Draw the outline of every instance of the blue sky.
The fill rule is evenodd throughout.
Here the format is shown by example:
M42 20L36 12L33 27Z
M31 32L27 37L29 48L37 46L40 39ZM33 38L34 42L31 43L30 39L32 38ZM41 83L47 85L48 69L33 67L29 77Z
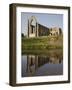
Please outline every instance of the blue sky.
M37 18L37 22L45 26L50 28L51 27L59 27L63 29L63 14L52 14L44 13L46 14L42 13L33 13L21 12L21 32L25 34L23 35L27 35L27 30L28 20L31 16L35 16Z

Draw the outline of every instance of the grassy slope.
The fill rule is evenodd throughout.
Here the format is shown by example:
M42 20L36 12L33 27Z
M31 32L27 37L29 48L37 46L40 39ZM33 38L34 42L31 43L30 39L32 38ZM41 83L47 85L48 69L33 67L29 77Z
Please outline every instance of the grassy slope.
M63 47L63 36L62 35L60 36L48 36L35 38L22 38L22 52L25 50L44 50L57 49L62 49Z

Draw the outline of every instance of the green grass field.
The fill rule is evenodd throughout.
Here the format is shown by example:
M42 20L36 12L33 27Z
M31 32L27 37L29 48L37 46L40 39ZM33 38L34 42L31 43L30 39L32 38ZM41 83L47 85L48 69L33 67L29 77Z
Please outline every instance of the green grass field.
M21 41L22 43L22 49L21 47L22 51L23 53L25 49L25 51L28 50L49 50L53 49L51 50L56 49L62 49L63 47L63 36L62 35L58 36L45 36L33 38L23 38L23 36Z

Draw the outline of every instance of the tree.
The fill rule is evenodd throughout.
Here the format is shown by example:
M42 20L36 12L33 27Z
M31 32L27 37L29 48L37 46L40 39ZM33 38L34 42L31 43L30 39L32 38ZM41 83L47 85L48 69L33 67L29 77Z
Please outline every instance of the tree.
M24 34L22 32L21 37L24 37Z
M62 33L62 29L60 27L59 30L60 36Z

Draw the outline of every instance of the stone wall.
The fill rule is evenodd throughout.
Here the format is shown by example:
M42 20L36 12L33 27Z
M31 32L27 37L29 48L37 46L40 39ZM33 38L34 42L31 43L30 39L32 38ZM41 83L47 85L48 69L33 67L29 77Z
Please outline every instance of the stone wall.
M49 34L49 28L46 27L40 24L38 24L38 35L41 36L48 36Z

